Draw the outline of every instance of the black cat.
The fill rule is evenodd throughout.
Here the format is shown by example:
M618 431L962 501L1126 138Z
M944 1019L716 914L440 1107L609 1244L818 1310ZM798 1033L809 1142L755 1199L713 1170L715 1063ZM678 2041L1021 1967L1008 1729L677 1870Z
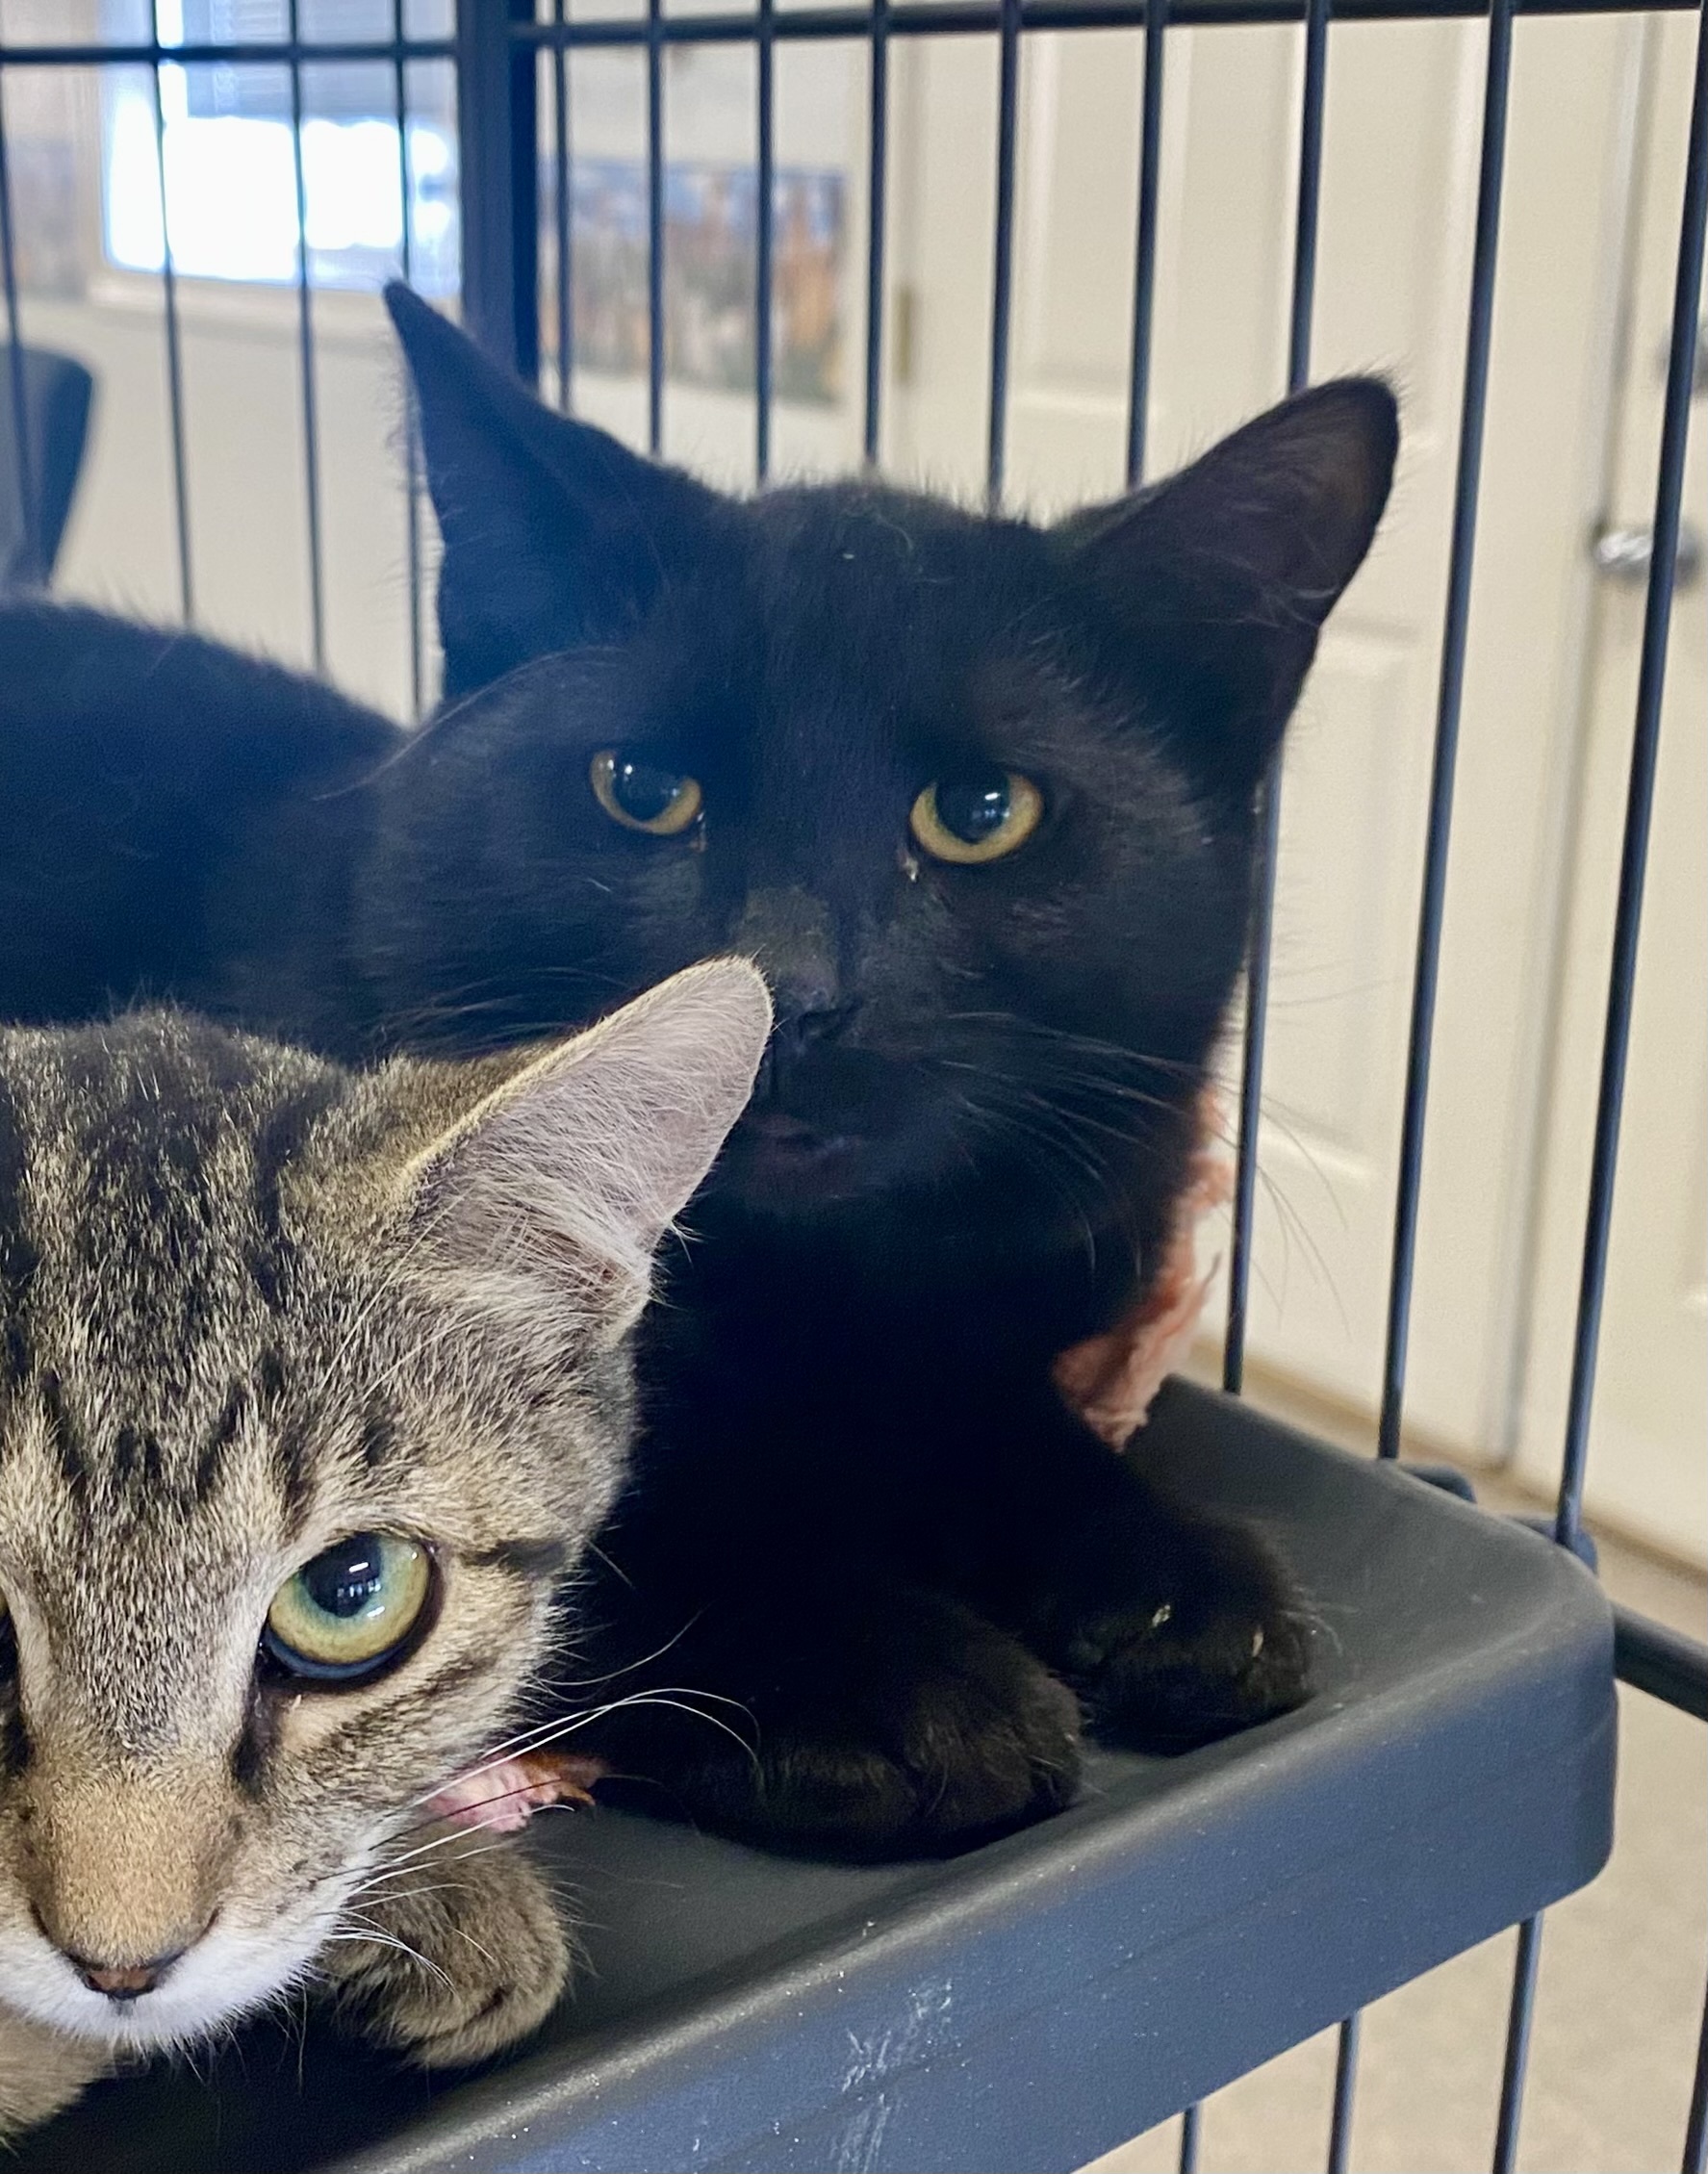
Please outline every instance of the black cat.
M136 997L169 994L241 1014L248 953L282 1022L299 1014L328 950L340 959L367 802L344 792L407 743L400 729L312 681L184 632L134 625L85 608L18 600L0 604L0 1020L33 1022L83 1018ZM353 997L347 978L327 994L327 1010L344 1019Z
M1240 963L1251 878L1254 797L1334 602L1365 551L1388 491L1397 435L1391 396L1369 379L1323 386L1249 425L1174 479L1046 531L868 484L780 490L739 503L547 412L411 294L391 297L415 374L445 557L439 593L447 699L431 726L358 788L284 795L253 828L265 878L228 852L211 858L194 917L206 942L170 985L188 1000L349 1056L391 1045L466 1050L550 1031L713 951L753 952L773 977L780 1022L754 1103L699 1204L649 1329L639 1468L583 1612L603 1626L574 1673L723 1695L723 1729L660 1703L613 1714L595 1746L662 1803L747 1835L874 1853L944 1847L1037 1814L1072 1793L1080 1723L1143 1742L1188 1743L1288 1707L1305 1695L1309 1642L1283 1573L1255 1538L1194 1519L1069 1416L1050 1382L1054 1355L1125 1315L1156 1270L1193 1148L1194 1108Z

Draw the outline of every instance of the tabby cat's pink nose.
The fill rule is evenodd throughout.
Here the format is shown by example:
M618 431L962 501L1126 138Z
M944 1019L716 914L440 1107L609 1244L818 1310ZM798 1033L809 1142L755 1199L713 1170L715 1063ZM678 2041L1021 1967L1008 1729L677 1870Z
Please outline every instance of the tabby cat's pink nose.
M67 1952L67 1957L78 1970L86 1985L116 2001L127 2002L138 1998L153 1989L166 1970L185 1951L181 1948L140 1963L114 1966L95 1965L86 1957Z

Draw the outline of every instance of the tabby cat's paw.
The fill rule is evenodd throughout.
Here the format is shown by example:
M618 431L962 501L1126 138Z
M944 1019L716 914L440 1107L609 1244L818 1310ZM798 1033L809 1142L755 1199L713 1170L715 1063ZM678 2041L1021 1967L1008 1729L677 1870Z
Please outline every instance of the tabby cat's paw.
M0 2148L26 2130L42 2123L75 2100L86 2085L107 2072L113 2062L110 2049L95 2041L61 2033L0 2006Z
M326 1962L339 1982L339 2006L358 2033L423 2067L460 2067L485 2060L530 2033L547 2018L564 1990L570 1968L569 1943L552 1899L540 1874L519 1850L473 1843L478 1854L435 1858L432 1878L419 1893L385 1900L385 1889L361 1905L356 1923L380 1937L337 1940L326 1952Z
M1080 1689L1090 1725L1098 1734L1151 1749L1175 1749L1211 1740L1299 1706L1311 1693L1309 1619L1281 1564L1259 1539L1234 1528L1201 1528L1169 1567L1170 1574L1121 1604L1090 1612L1074 1624L1062 1653L1065 1674Z

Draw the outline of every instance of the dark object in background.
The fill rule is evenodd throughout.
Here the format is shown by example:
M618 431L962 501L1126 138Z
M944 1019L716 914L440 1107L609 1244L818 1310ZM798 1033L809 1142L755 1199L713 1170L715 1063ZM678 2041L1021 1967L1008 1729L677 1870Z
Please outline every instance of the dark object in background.
M51 576L69 514L86 445L95 381L80 362L58 353L0 344L0 594L45 585Z

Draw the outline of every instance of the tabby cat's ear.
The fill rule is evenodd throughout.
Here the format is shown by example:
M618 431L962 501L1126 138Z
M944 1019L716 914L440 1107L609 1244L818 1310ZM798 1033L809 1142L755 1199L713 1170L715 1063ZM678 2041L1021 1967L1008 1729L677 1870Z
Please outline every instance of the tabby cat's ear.
M1380 379L1362 377L1331 381L1284 402L1219 443L1190 467L1125 499L1075 515L1061 529L1102 603L1134 638L1134 662L1153 695L1215 779L1242 795L1255 786L1284 728L1314 652L1319 627L1365 556L1388 498L1398 447L1398 413L1393 393Z
M591 1028L535 1059L490 1092L413 1163L404 1187L411 1234L463 1295L501 1317L545 1358L578 1337L605 1344L629 1328L646 1300L652 1251L706 1173L748 1099L772 1022L764 978L746 960L723 958L680 972Z
M393 282L384 294L414 377L428 484L445 547L437 595L447 697L470 692L536 655L621 638L645 612L674 563L696 549L718 503L717 496L679 473L642 459L597 427L553 415L409 288Z

